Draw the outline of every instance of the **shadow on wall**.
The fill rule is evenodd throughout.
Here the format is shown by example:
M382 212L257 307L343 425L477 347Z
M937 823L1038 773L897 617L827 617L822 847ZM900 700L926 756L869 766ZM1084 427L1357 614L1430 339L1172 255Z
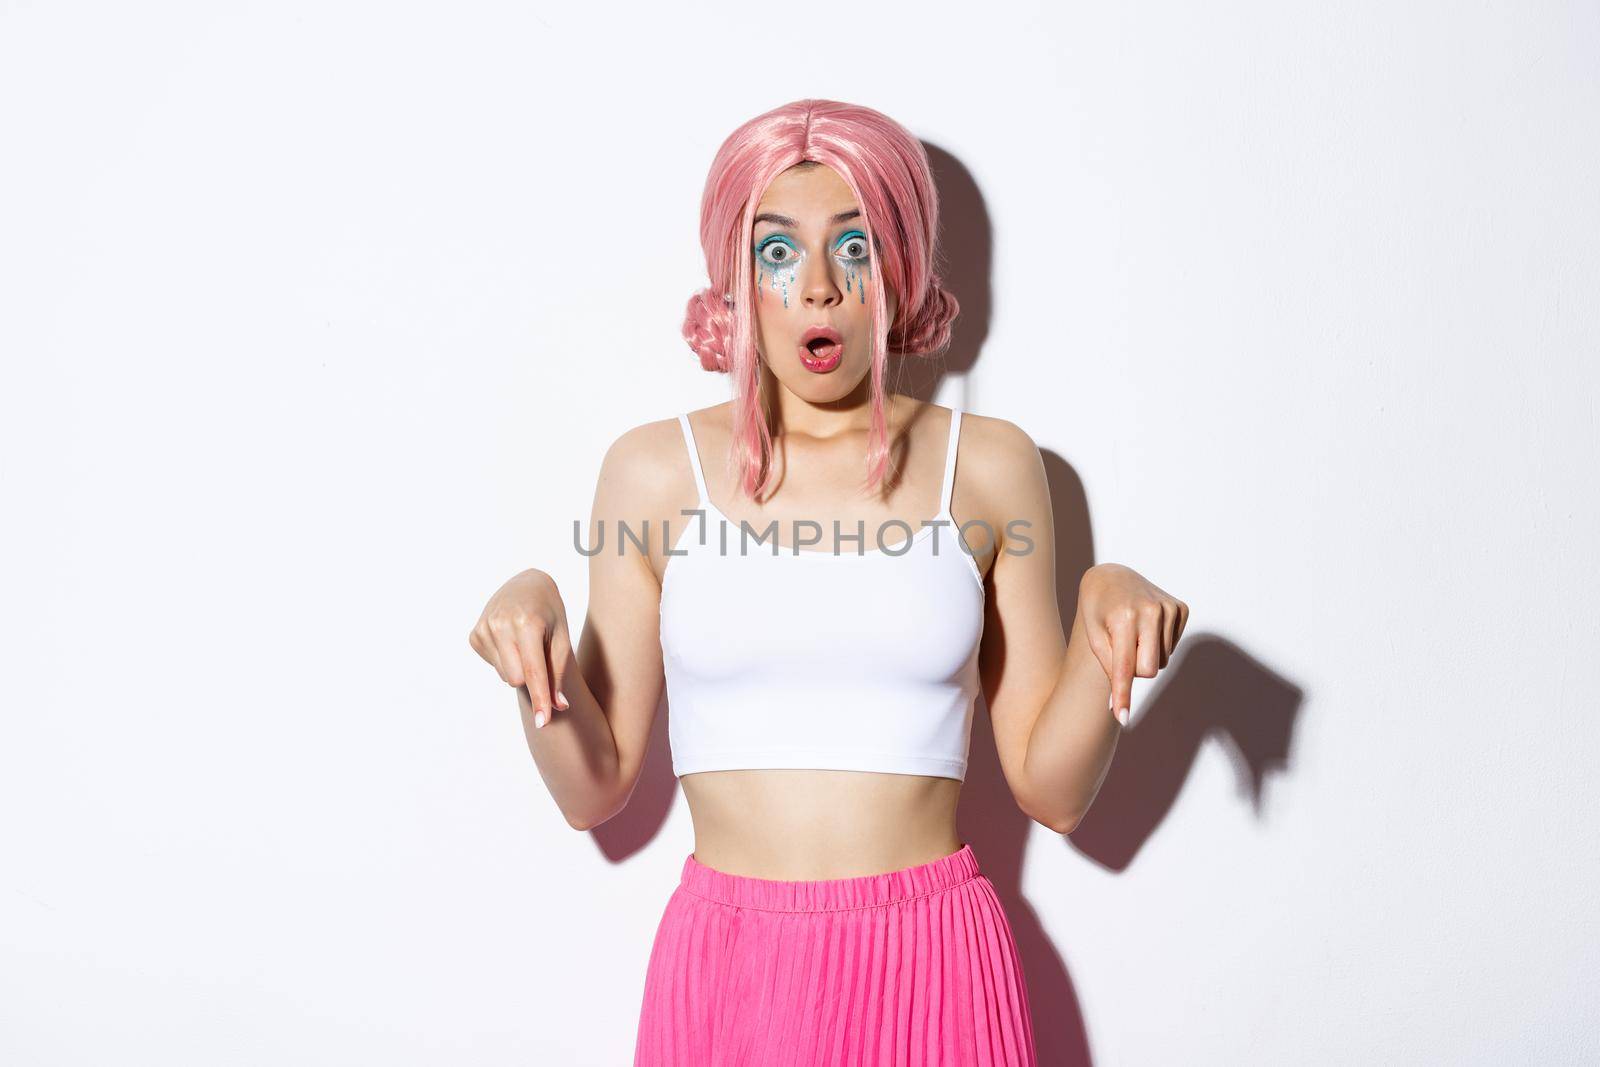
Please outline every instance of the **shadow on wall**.
M1266 773L1285 769L1304 694L1226 638L1189 631L1124 731L1108 776L1080 827L1062 839L1105 870L1125 870L1171 809L1206 738L1215 734L1237 766L1240 796L1250 799L1252 813L1259 816ZM1085 1022L1066 965L1020 888L1026 848L1036 825L1018 809L1001 770L986 707L980 696L958 818L958 833L973 849L1004 905L1023 960L1040 1064L1076 1067L1093 1063ZM992 232L984 201L969 171L947 152L927 144L941 198L941 277L962 305L950 349L934 359L896 361L887 380L895 390L926 399L933 397L944 374L970 372L990 329ZM590 832L602 852L614 863L645 847L659 831L672 807L676 785L670 758L666 700L655 717L646 764L626 809ZM1080 479L1063 457L1043 450L1057 534L1058 599L1065 624L1076 615L1078 579L1095 561L1086 496Z
M1161 672L1121 736L1112 764L1091 809L1074 832L1061 839L1107 870L1126 870L1169 812L1194 763L1202 742L1212 734L1223 743L1238 769L1240 795L1250 797L1252 814L1259 814L1264 781L1270 770L1286 770L1293 730L1303 699L1302 692L1224 638L1201 632L1187 632L1172 662ZM1040 1063L1077 1066L1093 1063L1087 1029L1066 965L1021 889L1025 847L1035 825L1018 810L1001 770L987 714L975 720L968 778L963 790L959 824L1006 907L1026 973ZM1085 496L1078 476L1060 456L1046 450L1042 452L1050 484L1058 541L1058 599L1065 622L1075 616L1078 578L1094 562Z

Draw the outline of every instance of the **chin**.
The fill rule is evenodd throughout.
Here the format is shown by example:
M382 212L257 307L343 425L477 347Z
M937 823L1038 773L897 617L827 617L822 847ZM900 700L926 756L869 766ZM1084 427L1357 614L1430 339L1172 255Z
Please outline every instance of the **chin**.
M819 402L829 402L848 396L860 386L867 376L865 368L858 370L841 365L825 373L814 372L797 363L779 380L792 392L808 400Z

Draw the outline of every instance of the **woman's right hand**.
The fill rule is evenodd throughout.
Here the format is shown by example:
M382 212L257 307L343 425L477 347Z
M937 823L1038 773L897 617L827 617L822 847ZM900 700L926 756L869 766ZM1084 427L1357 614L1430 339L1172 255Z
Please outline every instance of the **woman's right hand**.
M565 711L570 705L560 688L573 657L564 604L553 580L547 573L532 568L511 578L492 596L469 635L470 646L497 671L507 684L514 687L526 686L533 706L536 726L543 727L556 707Z

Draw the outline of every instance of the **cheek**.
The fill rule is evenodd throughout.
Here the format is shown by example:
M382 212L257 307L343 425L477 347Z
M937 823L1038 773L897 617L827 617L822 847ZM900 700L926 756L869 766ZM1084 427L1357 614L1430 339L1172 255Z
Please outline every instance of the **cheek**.
M766 288L757 290L755 294L754 317L758 334L763 340L769 335L775 336L786 328L786 317L791 313L785 308L782 291L773 292L769 283Z

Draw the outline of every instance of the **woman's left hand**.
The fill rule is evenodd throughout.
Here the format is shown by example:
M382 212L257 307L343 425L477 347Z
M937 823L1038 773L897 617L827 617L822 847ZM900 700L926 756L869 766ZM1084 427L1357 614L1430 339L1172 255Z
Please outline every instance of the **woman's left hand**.
M1133 676L1152 678L1166 665L1187 623L1189 606L1154 585L1129 567L1107 562L1090 568L1081 579L1078 610L1092 649L1111 684L1111 706L1123 727L1128 723Z

